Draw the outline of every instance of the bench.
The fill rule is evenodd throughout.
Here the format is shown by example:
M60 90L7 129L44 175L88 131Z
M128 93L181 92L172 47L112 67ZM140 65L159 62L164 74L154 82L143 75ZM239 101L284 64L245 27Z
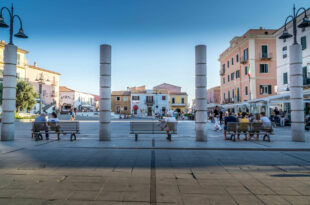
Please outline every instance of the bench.
M239 135L243 133L249 135L259 134L263 134L263 141L267 141L270 142L270 135L273 134L273 129L271 125L269 126L263 126L263 123L257 122L251 123L247 123L241 122L243 123L233 122L228 122L227 125L227 134L231 136L229 137L227 137L227 139L235 141L236 135Z
M131 121L130 124L130 134L135 134L135 141L139 140L138 139L138 135L141 134L167 134L166 129L168 128L170 133L168 134L177 134L177 122L168 122L168 123L156 121Z
M45 134L57 134L57 139L60 140L60 134L70 134L70 141L74 140L72 139L76 140L76 134L78 134L80 133L79 126L79 121L61 121L57 122L33 122L32 129L32 138L34 138L37 140L41 140L43 139L42 135Z

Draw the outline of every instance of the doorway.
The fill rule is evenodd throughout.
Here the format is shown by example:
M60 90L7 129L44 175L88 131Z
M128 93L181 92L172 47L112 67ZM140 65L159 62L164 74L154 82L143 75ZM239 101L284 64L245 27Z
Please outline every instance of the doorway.
M148 116L152 116L152 107L148 107L148 108L147 112L148 110L147 114Z

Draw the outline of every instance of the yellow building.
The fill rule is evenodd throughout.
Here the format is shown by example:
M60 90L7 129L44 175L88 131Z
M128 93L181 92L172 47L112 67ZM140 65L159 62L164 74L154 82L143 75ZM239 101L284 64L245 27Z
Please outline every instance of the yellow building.
M169 92L169 96L170 100L169 105L170 103L170 109L175 111L180 112L186 113L187 112L188 104L188 96L186 92Z

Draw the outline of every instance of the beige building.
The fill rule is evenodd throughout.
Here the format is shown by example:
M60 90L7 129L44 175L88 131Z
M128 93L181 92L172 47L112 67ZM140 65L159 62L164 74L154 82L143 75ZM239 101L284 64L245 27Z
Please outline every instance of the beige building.
M35 88L38 94L40 93L39 84L42 84L43 105L43 109L54 105L59 108L59 81L60 73L55 72L53 71L38 67L36 63L33 65L28 65L28 61L26 56L29 52L25 50L18 48L17 53L17 78L28 82L32 84ZM0 41L0 80L2 81L3 76L4 60L3 56L4 52L4 48L6 44L4 41ZM39 97L37 100L39 101Z
M116 114L123 114L130 115L131 113L131 92L129 91L112 91L111 98L111 112L113 112Z

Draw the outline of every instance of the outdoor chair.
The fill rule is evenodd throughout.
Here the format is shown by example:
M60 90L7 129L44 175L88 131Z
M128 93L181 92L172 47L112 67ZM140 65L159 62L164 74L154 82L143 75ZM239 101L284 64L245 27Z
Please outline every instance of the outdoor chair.
M227 140L231 140L235 141L235 137L237 133L237 131L238 123L236 122L228 122L227 125L227 131L226 129L227 135L225 136L230 135L230 137L226 137Z

